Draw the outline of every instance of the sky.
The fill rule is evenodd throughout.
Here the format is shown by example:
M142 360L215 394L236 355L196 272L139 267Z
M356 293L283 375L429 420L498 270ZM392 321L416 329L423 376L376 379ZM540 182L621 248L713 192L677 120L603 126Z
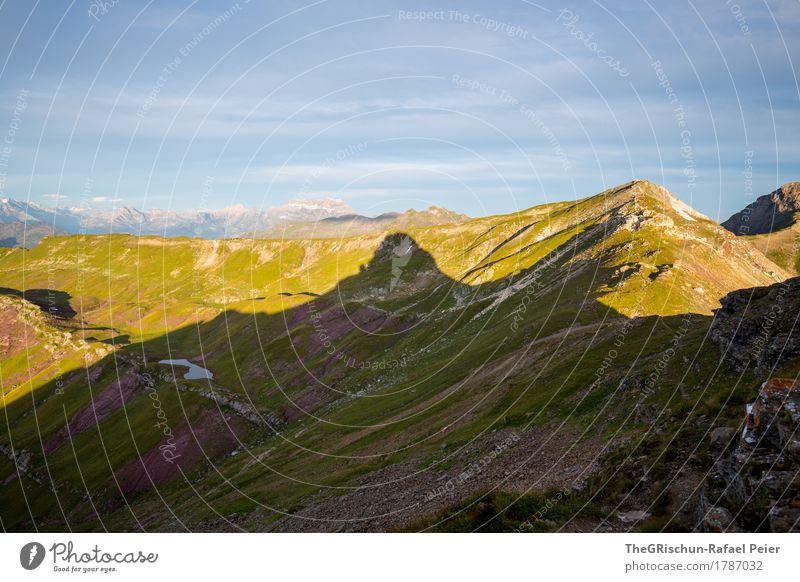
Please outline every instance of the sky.
M474 216L512 212L539 204L585 197L633 179L648 179L661 184L706 215L719 221L783 183L800 179L800 91L797 68L800 58L800 0L537 2L525 0L422 2L319 0L314 2L73 0L69 1L0 0L0 196L47 204L100 208L218 209L235 204L264 208L298 198L341 198L365 215L437 205Z

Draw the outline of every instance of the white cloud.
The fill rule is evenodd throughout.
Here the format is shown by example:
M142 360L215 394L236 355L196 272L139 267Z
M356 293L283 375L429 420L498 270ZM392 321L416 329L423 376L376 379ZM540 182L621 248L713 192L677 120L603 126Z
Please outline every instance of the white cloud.
M67 198L67 196L61 194L55 193L52 193L48 194L44 194L43 197L44 198L51 200L62 200Z
M92 198L92 202L101 203L112 203L121 202L124 200L121 198L111 198L104 196L98 196Z

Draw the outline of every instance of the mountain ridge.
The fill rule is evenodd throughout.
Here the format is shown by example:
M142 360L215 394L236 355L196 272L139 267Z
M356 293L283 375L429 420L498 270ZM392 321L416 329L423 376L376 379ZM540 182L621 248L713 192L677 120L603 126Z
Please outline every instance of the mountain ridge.
M759 197L752 203L720 224L728 230L742 236L766 234L791 226L796 223L800 212L800 182L788 182L772 192Z
M722 223L723 227L741 236L782 268L795 275L800 274L800 182L789 182L771 193L760 197L754 202Z
M470 220L469 216L436 206L431 206L421 212L412 208L402 212L386 212L374 217L369 217L357 214L349 214L321 219L317 221L286 221L266 231L257 231L249 235L255 238L289 238L293 239L316 238L342 238L378 232L395 231L462 222Z

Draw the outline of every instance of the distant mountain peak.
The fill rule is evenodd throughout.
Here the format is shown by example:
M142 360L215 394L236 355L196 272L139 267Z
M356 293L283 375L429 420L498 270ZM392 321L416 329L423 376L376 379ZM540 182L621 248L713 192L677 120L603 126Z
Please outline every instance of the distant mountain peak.
M769 194L760 197L722 223L723 227L738 235L753 235L771 233L788 227L797 222L797 216L800 212L800 182L788 182Z
M227 206L221 209L219 212L224 213L235 213L244 212L250 210L246 206L240 203L235 204Z
M341 199L333 198L316 199L308 198L291 199L285 204L267 209L266 213L280 221L304 220L315 221L327 218L351 214L355 214L355 210L348 204Z

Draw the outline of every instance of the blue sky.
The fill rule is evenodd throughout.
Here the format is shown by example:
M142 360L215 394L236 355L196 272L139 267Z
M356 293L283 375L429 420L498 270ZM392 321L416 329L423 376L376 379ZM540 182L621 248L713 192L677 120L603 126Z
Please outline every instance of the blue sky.
M218 208L237 203L266 208L299 197L338 197L365 214L436 204L473 215L509 212L549 201L583 197L635 178L655 180L711 218L723 218L784 182L800 179L800 93L796 68L800 58L800 4L797 0L757 1L536 3L522 0L483 2L248 2L89 0L58 2L6 0L0 4L0 196L47 203L104 208L122 205L171 209Z

